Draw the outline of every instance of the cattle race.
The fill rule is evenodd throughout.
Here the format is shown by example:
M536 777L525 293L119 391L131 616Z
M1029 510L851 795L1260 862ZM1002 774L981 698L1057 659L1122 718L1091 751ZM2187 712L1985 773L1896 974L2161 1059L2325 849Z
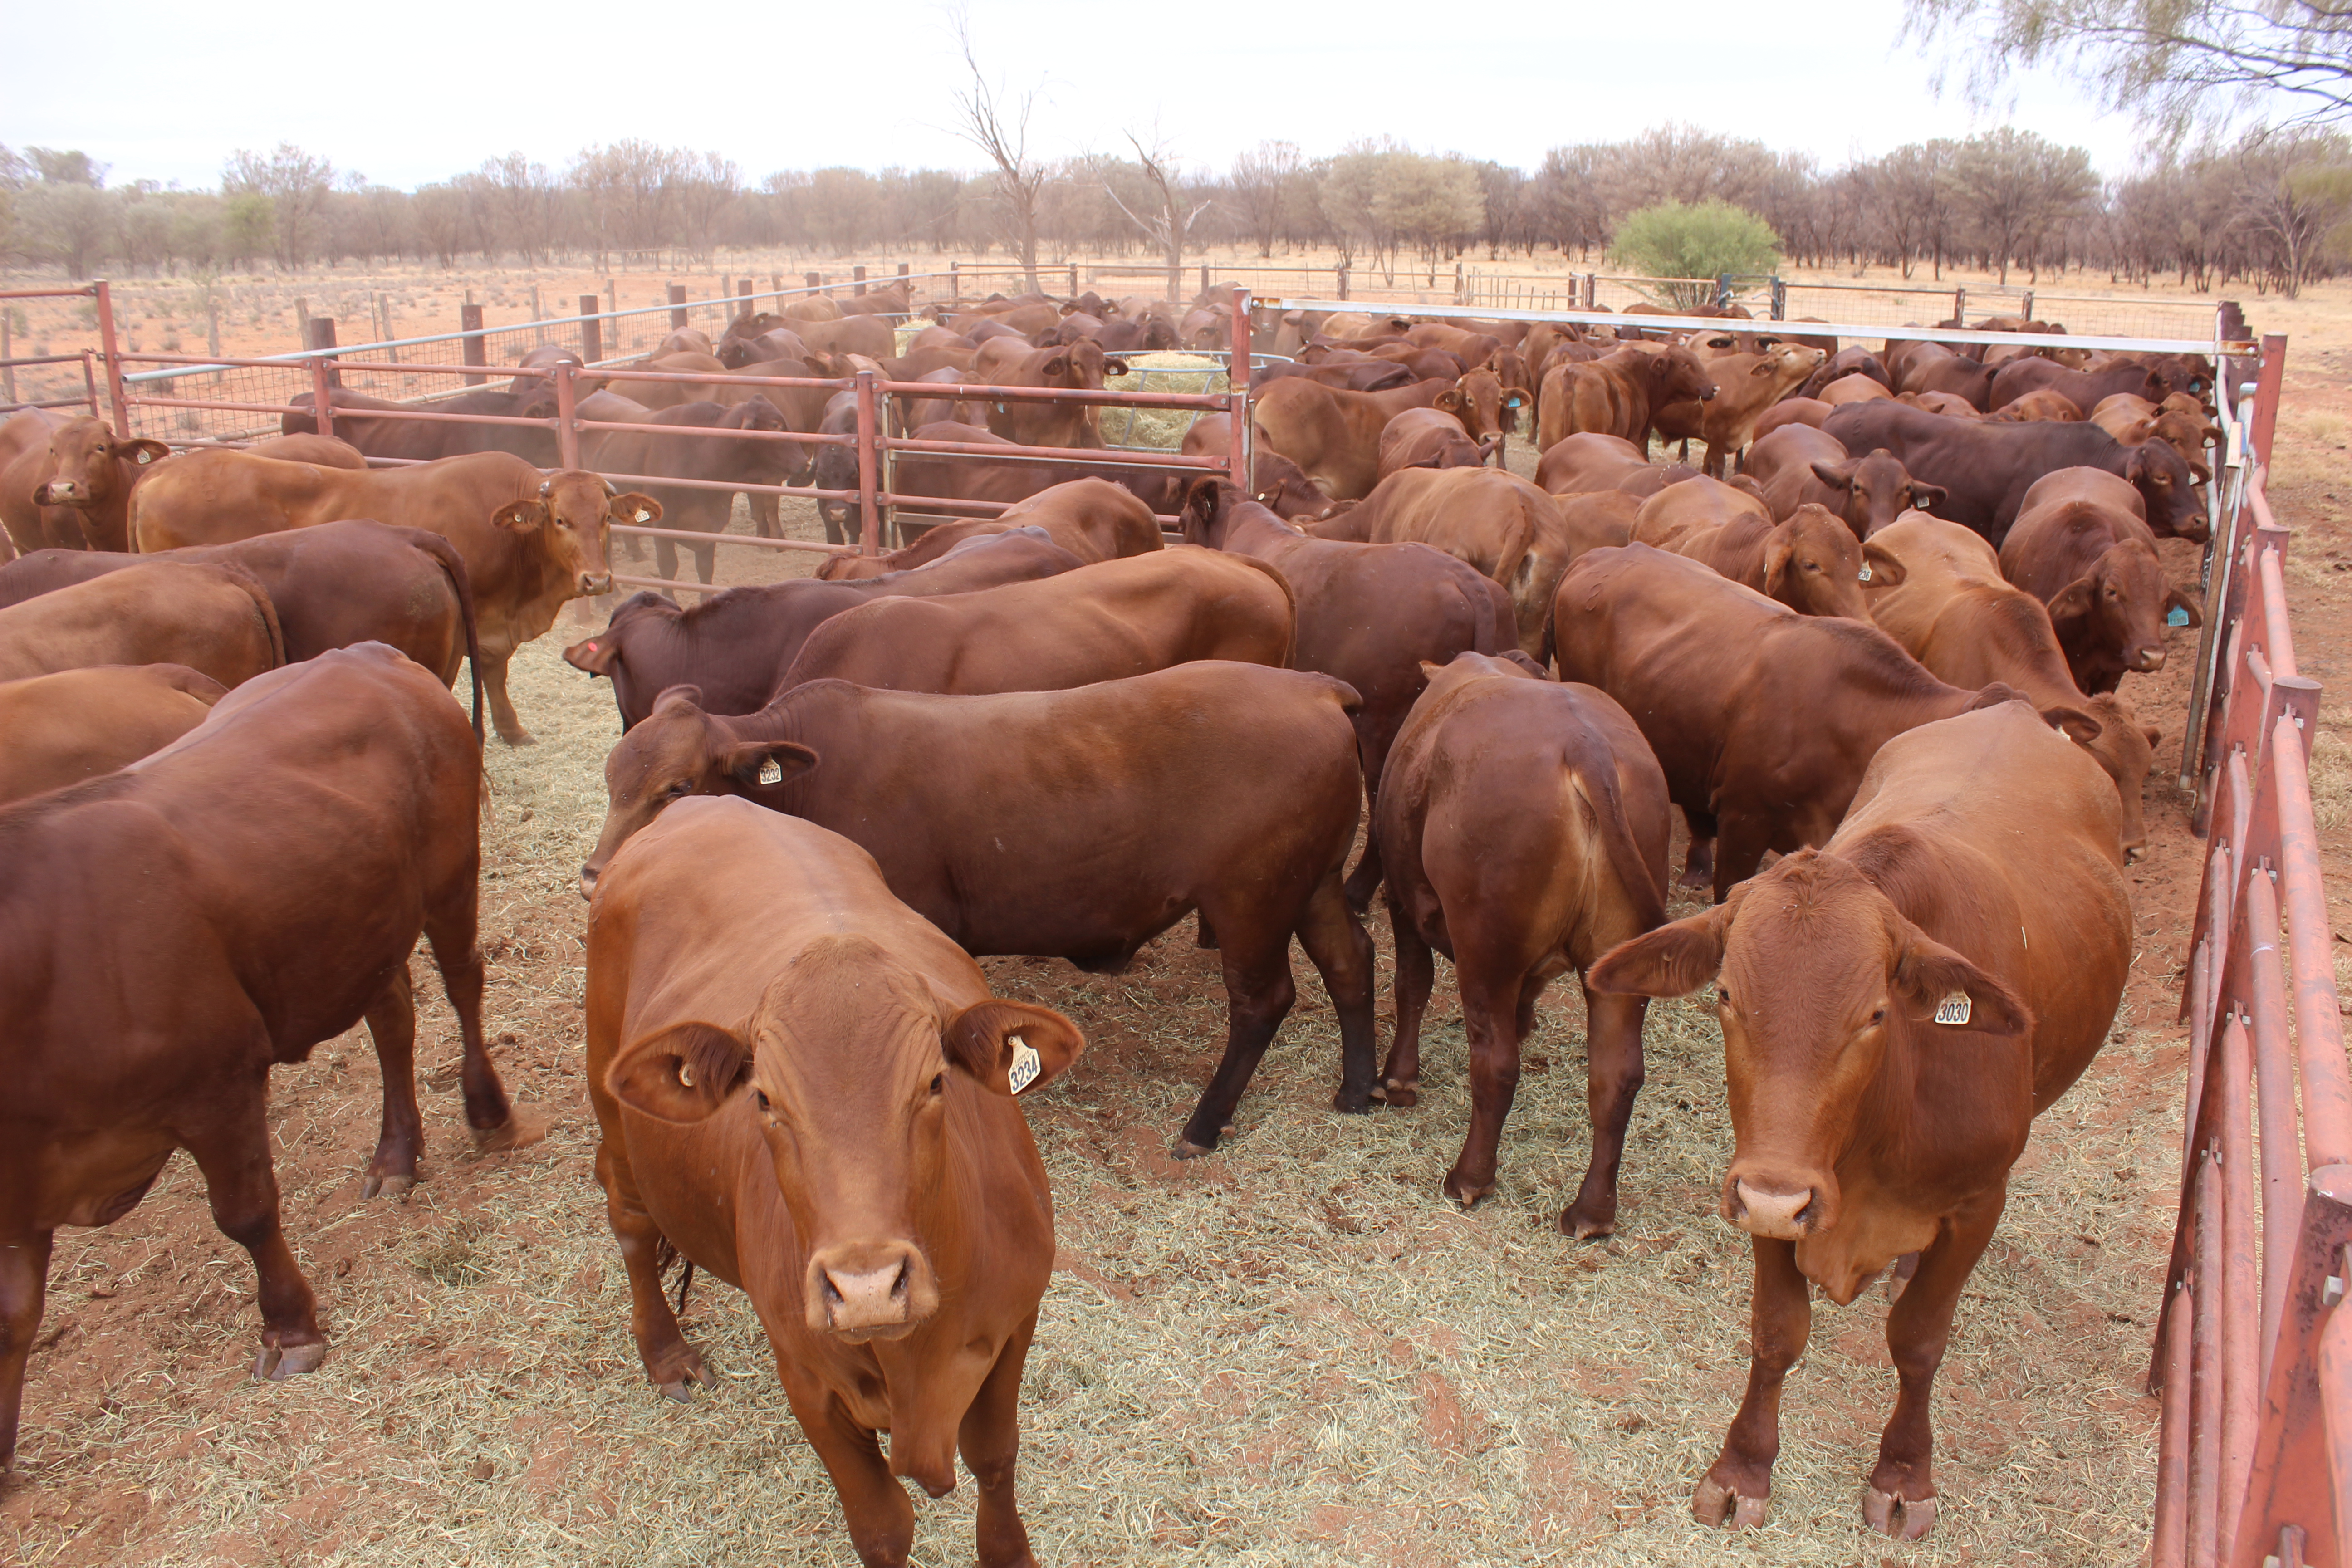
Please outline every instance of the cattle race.
M102 281L23 241L0 294L0 1557L21 1563L2352 1563L2352 1106L2337 988L2352 816L2352 710L2332 706L2352 547L2339 509L2352 282L2221 271L2167 300L2052 237L1850 254L1670 276L1564 242L1475 270L1475 231L1403 257L1331 216L1296 247L1196 242L1171 193L1146 261L1028 252L592 244L429 332L338 309L183 346L131 255Z

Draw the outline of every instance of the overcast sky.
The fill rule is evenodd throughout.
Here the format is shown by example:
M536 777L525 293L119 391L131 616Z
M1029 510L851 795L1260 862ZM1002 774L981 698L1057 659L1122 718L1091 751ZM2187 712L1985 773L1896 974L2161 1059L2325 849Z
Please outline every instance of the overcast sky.
M413 187L517 149L559 171L585 144L632 137L725 153L751 182L776 169L833 165L975 167L979 155L950 131L961 77L945 9L927 3L521 5L411 0L365 7L254 0L212 13L144 0L111 0L100 9L58 4L11 7L9 89L0 97L0 143L81 149L111 164L113 184L143 177L207 188L232 150L289 141L378 182ZM1684 0L1660 7L1243 0L1238 5L1081 5L1034 0L971 0L970 24L982 61L1014 92L1037 89L1030 150L1044 157L1124 149L1123 131L1157 132L1187 163L1220 168L1262 139L1288 139L1312 156L1372 134L1532 169L1553 144L1620 138L1669 121L1814 153L1831 166L1929 136L1958 136L2003 121L2089 150L2103 173L2124 173L2137 155L2130 126L2053 72L2020 78L2004 112L1976 112L1958 90L1931 91L1931 62L1899 39L1901 0Z

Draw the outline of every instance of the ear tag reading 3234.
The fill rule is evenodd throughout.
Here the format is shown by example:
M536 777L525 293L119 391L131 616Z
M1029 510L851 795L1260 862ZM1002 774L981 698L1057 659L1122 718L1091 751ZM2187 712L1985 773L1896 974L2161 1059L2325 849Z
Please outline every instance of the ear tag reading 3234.
M1972 1001L1965 993L1947 997L1939 1003L1933 1016L1934 1022L1943 1025L1959 1026L1969 1024L1972 1011Z
M763 758L757 775L758 783L762 785L771 785L780 784L783 776L780 763L772 756Z
M1036 1079L1040 1073L1042 1065L1039 1053L1016 1036L1012 1038L1013 1055L1007 1076L1010 1091L1016 1095Z

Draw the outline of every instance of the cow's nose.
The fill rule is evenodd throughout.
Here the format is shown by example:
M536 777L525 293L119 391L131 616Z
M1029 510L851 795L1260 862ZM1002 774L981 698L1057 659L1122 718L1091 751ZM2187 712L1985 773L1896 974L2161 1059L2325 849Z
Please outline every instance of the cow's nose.
M2167 652L2160 645L2139 650L2135 667L2142 671L2154 671L2161 668L2166 661Z
M579 574L578 582L581 594L586 596L595 596L609 592L612 586L612 574L608 571L601 574L583 572Z
M1801 1239L1816 1227L1815 1194L1811 1186L1792 1194L1770 1192L1741 1180L1735 1182L1730 1222L1754 1236L1784 1240Z
M1699 394L1699 400L1703 402L1711 401L1717 394L1717 388L1710 387Z
M825 1248L811 1259L810 1327L856 1339L891 1338L908 1331L937 1308L937 1291L919 1251L905 1242Z
M2127 865L2136 863L2145 857L2146 845L2144 840L2126 844L2123 847L2125 858Z
M579 874L579 889L583 900L591 898L599 876L599 868L592 864L583 864Z

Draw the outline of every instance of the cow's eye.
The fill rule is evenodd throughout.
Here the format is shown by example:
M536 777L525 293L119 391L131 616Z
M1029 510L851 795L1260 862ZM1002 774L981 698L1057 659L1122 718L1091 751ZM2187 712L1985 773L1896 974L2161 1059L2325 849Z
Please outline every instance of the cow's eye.
M692 787L691 781L681 780L672 783L666 793L669 797L682 796L689 793Z
M1882 1006L1874 1012L1869 1021L1873 1027L1883 1024L1886 1015L1886 1010Z
M1717 1003L1719 1008L1729 1009L1732 1005L1727 990L1718 987L1717 991Z
M945 1083L945 1076L943 1072L936 1075L929 1084L929 1093L935 1097L943 1094Z
M771 1107L769 1099L765 1094L763 1090L754 1089L754 1097L757 1107L762 1114L769 1113Z

